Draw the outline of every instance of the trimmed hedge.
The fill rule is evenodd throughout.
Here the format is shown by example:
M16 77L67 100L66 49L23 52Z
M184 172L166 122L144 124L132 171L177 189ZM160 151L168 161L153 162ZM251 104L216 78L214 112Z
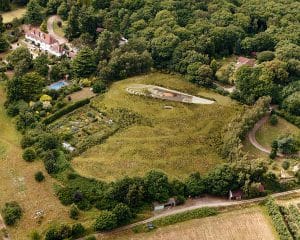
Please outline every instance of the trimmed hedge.
M279 207L275 202L273 198L269 198L266 202L265 205L267 208L269 216L272 218L273 224L275 228L278 233L281 240L293 240L293 238L286 225L283 217L281 214Z
M47 125L53 122L66 114L71 112L89 103L90 103L90 99L84 99L79 101L78 101L61 109L48 117L45 118L42 122Z

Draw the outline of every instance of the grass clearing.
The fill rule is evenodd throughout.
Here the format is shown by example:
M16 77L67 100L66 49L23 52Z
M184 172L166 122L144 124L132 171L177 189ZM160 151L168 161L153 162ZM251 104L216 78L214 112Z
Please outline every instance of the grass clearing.
M65 35L64 30L65 22L62 22L62 26L60 27L58 26L57 21L54 21L53 24L53 31L59 36L64 37Z
M92 147L80 156L73 160L73 166L81 175L95 177L104 180L111 180L125 176L140 176L151 169L160 169L166 172L169 176L182 178L193 172L198 171L204 173L223 162L216 151L216 147L220 142L220 131L240 110L240 106L228 98L205 89L201 89L177 76L157 73L147 74L114 83L105 95L96 97L92 101L92 106L100 111L110 111L114 109L125 108L146 118L152 124L135 124L115 134L102 144ZM214 98L217 102L211 105L186 104L178 102L164 101L147 97L137 96L129 94L125 90L129 84L148 84L157 85L197 96L201 96ZM174 107L172 109L163 109L166 105Z
M158 229L147 233L139 234L135 234L130 231L124 232L110 236L99 236L98 240L108 240L112 239L121 240L126 240L128 239L133 240L137 239L154 240L163 240L167 239L180 240L196 239L207 240L212 240L216 239L229 240L239 239L248 240L274 240L279 239L275 230L271 223L271 219L267 216L262 208L256 206L254 207L231 211L216 216L192 220Z
M7 12L0 13L2 15L3 19L3 23L7 23L11 22L14 18L20 18L24 16L22 15L24 15L26 11L26 7L21 7L23 8L18 8L14 10Z
M22 158L22 150L19 145L21 135L16 131L14 122L10 118L6 116L5 110L3 106L5 99L4 88L4 84L0 83L0 124L1 128L0 135L0 177L1 181L0 188L0 206L2 207L6 201L15 201L19 202L24 211L21 221L14 227L8 228L12 239L26 239L27 234L34 229L45 229L49 223L53 221L69 221L68 212L68 208L63 207L55 195L52 187L55 180L46 175L46 181L41 183L37 183L34 178L35 171L44 170L43 163L39 161L32 163L25 162ZM44 218L40 224L34 219L34 215L37 210L43 210L45 214Z
M280 117L278 117L278 123L274 126L269 123L269 121L262 125L262 127L257 131L256 136L257 141L263 146L266 147L270 147L273 141L277 139L278 137L289 134L298 135L300 135L300 129L294 125L290 123L284 119Z

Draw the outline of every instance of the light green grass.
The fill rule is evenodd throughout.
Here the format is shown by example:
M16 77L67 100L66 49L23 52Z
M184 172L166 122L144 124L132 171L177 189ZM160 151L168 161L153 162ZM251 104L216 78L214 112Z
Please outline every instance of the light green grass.
M274 126L269 123L269 121L268 121L257 131L256 136L257 141L263 146L266 147L270 148L271 145L273 141L277 139L278 137L289 134L298 135L300 135L300 129L294 125L279 117L278 120L278 124L274 125Z
M220 134L221 130L232 118L240 110L240 106L228 98L207 90L201 89L187 82L178 76L156 73L136 77L114 83L106 94L95 98L91 103L100 110L108 111L112 108L126 108L139 114L150 121L152 125L134 125L112 136L103 144L93 147L83 154L73 160L73 167L81 174L106 180L110 180L122 177L126 175L133 176L141 176L151 169L159 169L165 171L169 176L181 178L193 172L198 171L205 173L224 161L219 156L216 150L221 138ZM128 85L133 83L154 84L191 94L212 97L218 101L214 104L206 105L186 104L143 97L128 94L125 90ZM175 107L171 110L163 108L166 104Z
M65 35L64 31L63 29L65 24L64 23L63 21L62 23L62 27L59 27L56 20L55 22L54 20L53 25L53 31L59 36L64 37Z
M0 13L2 15L3 19L3 23L7 23L11 22L14 18L20 18L24 15L26 11L26 7L22 7L24 8L19 8L8 12Z

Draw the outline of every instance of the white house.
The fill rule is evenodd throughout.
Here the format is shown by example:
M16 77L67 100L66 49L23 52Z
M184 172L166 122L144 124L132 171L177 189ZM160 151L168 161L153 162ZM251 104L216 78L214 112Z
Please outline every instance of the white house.
M42 50L46 51L51 54L59 57L65 54L66 53L61 44L54 37L49 34L43 32L39 29L31 26L26 26L24 27L25 35L25 39L26 39L30 41L36 45Z

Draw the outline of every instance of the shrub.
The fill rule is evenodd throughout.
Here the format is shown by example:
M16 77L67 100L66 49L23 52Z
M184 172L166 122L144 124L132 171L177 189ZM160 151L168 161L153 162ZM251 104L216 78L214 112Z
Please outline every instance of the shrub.
M73 219L77 220L79 216L79 210L77 206L75 205L77 204L72 204L69 212L69 217Z
M36 231L33 231L30 235L30 239L33 240L41 240L42 238L40 234Z
M46 232L45 239L46 240L58 240L67 239L71 237L72 235L72 230L70 226L63 224L59 226L56 226L52 227Z
M274 59L275 58L275 54L271 51L264 51L257 54L257 59L259 63L261 63L266 61L270 61Z
M13 202L4 203L6 204L2 210L2 214L4 219L4 222L8 225L13 225L17 222L16 221L20 219L22 215L22 210L18 203L13 201Z
M282 164L282 168L286 170L290 167L290 163L288 161L284 161Z
M77 238L83 236L85 232L85 229L83 225L79 223L78 224L74 224L72 227L71 232L72 232L72 236L73 238Z
M120 203L116 205L112 212L114 213L117 219L117 221L118 225L122 225L128 223L131 219L133 215L132 214L130 208L126 205L122 203Z
M269 155L270 159L275 159L277 155L277 150L273 149L272 149L270 154Z
M96 240L96 237L94 236L89 236L84 239L86 240Z
M114 229L117 225L117 218L115 214L110 211L102 211L98 217L97 218L94 225L94 229L97 231L102 231Z
M96 93L103 93L105 92L107 88L105 83L103 81L99 80L97 80L93 85L93 92Z
M21 146L23 149L31 146L35 143L35 138L28 134L27 134L25 135L24 135L21 141Z
M278 121L278 120L277 116L273 114L273 116L272 114L269 120L270 124L274 126L277 125Z
M32 148L29 148L25 149L22 156L25 161L30 162L34 161L36 158L36 153L34 149Z
M43 172L39 171L35 173L35 179L37 182L41 182L45 179L45 175L44 177Z

